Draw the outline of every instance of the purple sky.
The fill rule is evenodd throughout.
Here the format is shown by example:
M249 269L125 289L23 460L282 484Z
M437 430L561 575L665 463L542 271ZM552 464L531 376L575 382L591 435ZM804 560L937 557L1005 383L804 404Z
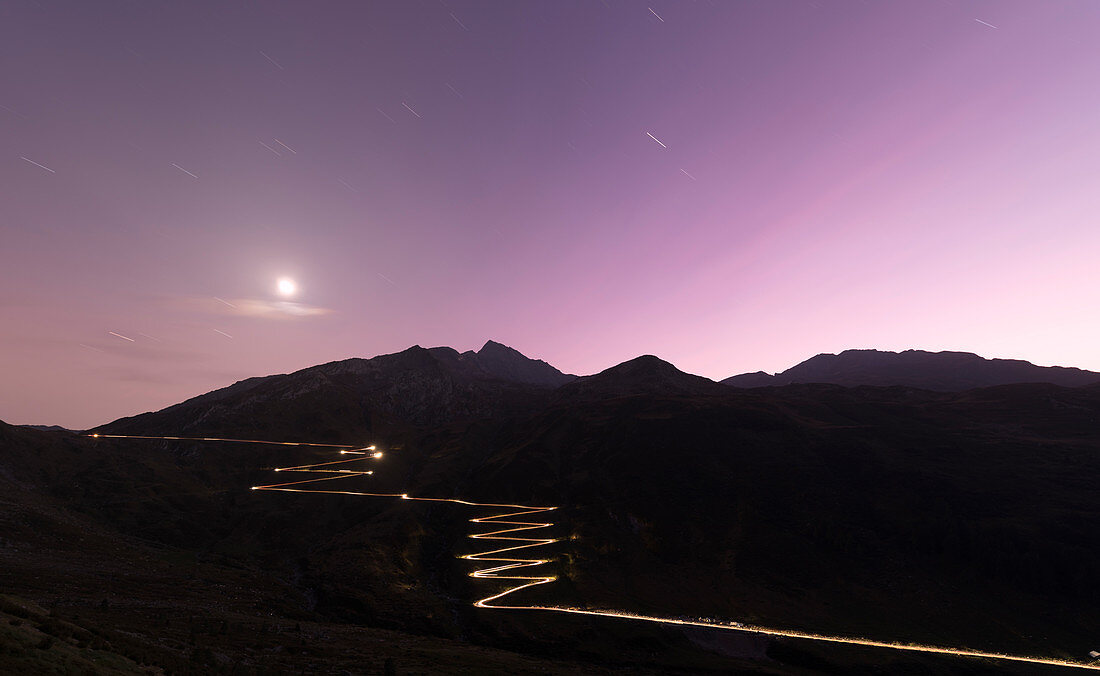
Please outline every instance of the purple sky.
M1100 56L1100 2L1076 2L616 2L411 0L391 3L87 1L9 0L0 11L0 420L84 427L164 406L249 376L285 372L331 360L397 351L414 344L476 349L490 337L573 373L588 374L641 354L655 353L685 370L717 379L749 370L779 371L817 353L854 348L957 350L1100 370ZM301 289L291 301L275 294L279 276L294 278Z

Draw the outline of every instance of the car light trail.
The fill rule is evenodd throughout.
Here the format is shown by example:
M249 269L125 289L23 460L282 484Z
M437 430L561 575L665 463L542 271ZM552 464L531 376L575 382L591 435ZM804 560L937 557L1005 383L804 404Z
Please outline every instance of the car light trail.
M854 637L832 636L792 630L771 628L738 623L708 622L649 616L616 611L599 611L549 606L528 606L520 607L498 606L505 609L538 610L643 621L661 624L693 626L773 636L870 647L953 656L1002 660L1100 671L1100 664L1089 664L1053 658L1014 655L965 649L883 641Z
M85 436L96 438L135 439L161 440L228 442L262 444L292 446L321 447L352 449L357 447L353 445L330 444L318 443L274 441L239 439L195 437L160 436L117 435L94 433Z
M523 543L459 557L467 560L500 563L504 564L472 572L470 576L479 579L510 580L518 583L497 594L476 601L474 605L481 608L518 608L514 606L495 606L492 602L523 589L555 581L555 576L534 576L502 575L501 572L526 567L534 567L549 563L550 559L527 559L494 556L504 553L551 544L559 540L552 538L511 537L506 534L553 527L553 522L506 521L502 519L554 511L557 507L527 507L520 511L471 519L470 523L512 526L514 527L483 533L470 535L470 539L481 539Z
M493 603L521 590L555 581L555 576L520 575L504 574L510 571L548 564L552 559L532 558L516 558L500 555L559 542L558 538L520 537L515 534L552 527L554 522L516 521L509 519L547 513L559 508L505 503L483 503L454 498L415 497L405 493L382 493L290 487L311 483L371 475L373 470L324 469L338 464L382 459L383 454L371 446L267 441L238 439L89 434L93 438L207 441L314 447L339 448L341 453L362 456L347 459L304 465L274 468L275 472L303 472L335 475L296 481L250 487L256 490L395 498L412 501L445 502L477 507L518 510L470 519L471 523L507 528L469 535L471 539L503 542L506 546L458 557L466 560L501 564L475 571L469 576L477 579L506 580L514 583L503 591L474 602L475 607L490 609L544 611L647 622L665 625L691 626L779 637L949 656L998 660L1100 671L1100 665L1053 658L1019 655L832 635L730 622L713 622L644 615L612 610L592 610L560 606L501 605Z

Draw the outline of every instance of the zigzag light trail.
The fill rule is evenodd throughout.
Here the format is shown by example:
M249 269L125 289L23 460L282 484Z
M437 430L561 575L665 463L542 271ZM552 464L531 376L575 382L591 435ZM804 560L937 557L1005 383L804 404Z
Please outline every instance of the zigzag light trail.
M93 438L228 442L341 449L339 454L358 456L347 459L304 465L274 468L275 472L323 473L331 476L250 487L254 490L393 498L412 501L456 503L467 506L519 510L469 519L471 523L510 527L471 535L470 539L500 541L509 545L459 557L467 560L502 564L474 571L470 576L477 579L506 580L515 583L503 591L476 601L474 606L485 609L548 611L578 615L624 619L666 625L690 626L771 636L939 655L998 660L1100 671L1100 663L1089 664L1045 657L1014 655L957 648L893 642L863 638L816 634L811 632L766 627L734 622L722 623L643 615L611 610L592 610L560 606L498 605L493 602L524 589L553 582L556 576L531 576L504 574L522 568L532 568L549 563L552 559L516 558L500 555L559 542L557 538L517 537L517 533L553 527L553 522L513 521L507 519L551 512L559 508L505 503L483 503L454 498L413 497L407 493L380 493L293 487L305 484L372 475L372 470L331 469L332 465L380 459L384 456L374 445L364 447L349 445L198 437L150 436L89 434Z

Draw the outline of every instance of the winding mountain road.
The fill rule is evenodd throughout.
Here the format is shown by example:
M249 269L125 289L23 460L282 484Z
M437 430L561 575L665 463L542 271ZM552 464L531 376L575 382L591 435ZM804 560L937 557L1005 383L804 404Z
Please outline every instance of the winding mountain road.
M368 460L381 460L385 454L372 445L364 447L349 445L214 438L168 437L91 434L92 438L165 440L244 443L341 449L338 453L354 457L315 464L275 468L275 472L315 473L329 476L251 487L252 490L331 494L390 498L414 501L447 502L505 512L469 519L471 523L505 528L469 535L471 539L499 542L506 546L458 557L468 560L496 564L473 572L470 576L479 579L510 581L511 585L503 591L475 601L474 606L485 609L543 611L622 619L668 625L690 626L763 635L948 656L998 660L1100 671L1100 661L1088 663L1036 656L1025 656L965 649L885 641L864 638L817 634L812 632L766 627L734 622L712 622L643 615L613 610L591 610L561 606L502 605L494 603L524 589L553 582L556 576L516 575L509 572L540 566L552 560L544 558L518 558L511 553L556 543L559 539L546 537L522 537L517 534L553 527L553 522L510 520L553 512L556 508L504 503L482 503L453 498L414 497L406 493L378 493L301 487L306 484L373 475L373 470L353 470L334 466Z

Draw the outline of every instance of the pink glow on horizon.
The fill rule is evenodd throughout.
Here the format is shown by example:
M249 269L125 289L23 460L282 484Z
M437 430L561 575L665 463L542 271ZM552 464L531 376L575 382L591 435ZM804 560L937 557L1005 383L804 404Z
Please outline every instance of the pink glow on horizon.
M717 379L748 371L785 369L815 354L853 348L954 350L1100 371L1100 265L1099 60L1094 49L1100 6L1090 2L861 3L668 3L656 19L644 3L413 2L367 7L354 3L322 13L302 3L268 11L246 7L91 7L76 1L0 8L0 41L12 66L0 76L0 326L0 420L84 427L167 405L247 377L289 371L336 359L400 351L414 344L476 349L490 337L571 373L590 374L643 353L654 353L687 371ZM280 276L300 284L292 301L274 294Z

